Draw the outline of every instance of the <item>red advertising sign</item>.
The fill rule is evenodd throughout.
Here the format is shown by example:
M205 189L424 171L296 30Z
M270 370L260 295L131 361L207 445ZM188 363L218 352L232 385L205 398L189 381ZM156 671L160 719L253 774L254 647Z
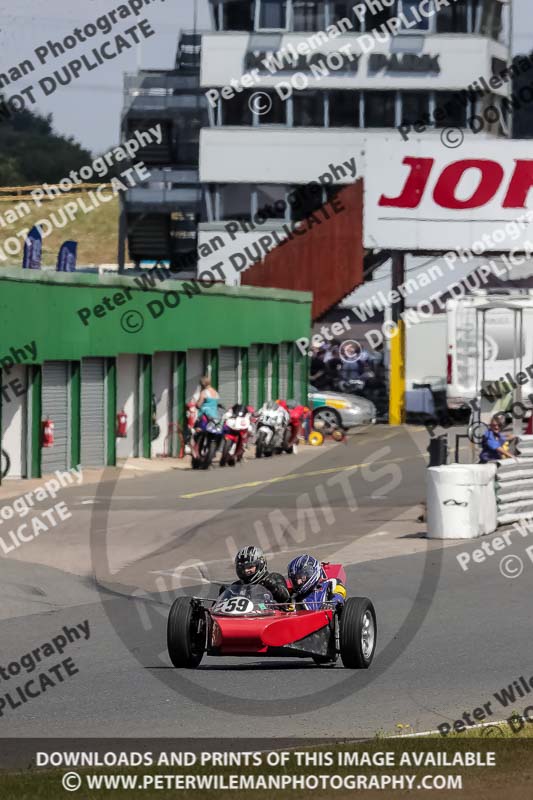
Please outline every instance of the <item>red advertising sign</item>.
M383 147L383 141L367 143L365 173L365 246L417 250L446 250L471 247L477 240L485 241L485 252L504 251L533 240L533 160L530 143L510 140L483 141L465 140L457 150L446 149L437 136L402 147L396 141L395 146Z

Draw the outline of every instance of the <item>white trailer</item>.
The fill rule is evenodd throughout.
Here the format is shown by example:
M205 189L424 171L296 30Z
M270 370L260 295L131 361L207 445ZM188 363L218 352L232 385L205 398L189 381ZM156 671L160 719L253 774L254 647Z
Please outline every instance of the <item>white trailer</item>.
M447 335L448 341L447 364L447 396L449 408L460 408L479 396L482 389L501 386L513 392L513 399L530 407L533 390L533 290L514 290L506 293L478 292L465 298L447 301Z
M408 390L412 389L414 384L429 383L433 388L444 390L446 382L447 328L446 314L442 313L420 320L416 324L406 325L406 342L405 371L406 386Z

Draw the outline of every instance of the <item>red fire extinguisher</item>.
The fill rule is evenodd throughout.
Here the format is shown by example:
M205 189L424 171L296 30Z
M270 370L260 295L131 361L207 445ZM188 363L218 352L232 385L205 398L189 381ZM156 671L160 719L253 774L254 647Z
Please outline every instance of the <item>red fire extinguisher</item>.
M47 448L54 446L54 422L48 418L42 423L42 446Z
M121 412L117 414L117 437L122 438L126 438L127 434L127 415L123 409Z

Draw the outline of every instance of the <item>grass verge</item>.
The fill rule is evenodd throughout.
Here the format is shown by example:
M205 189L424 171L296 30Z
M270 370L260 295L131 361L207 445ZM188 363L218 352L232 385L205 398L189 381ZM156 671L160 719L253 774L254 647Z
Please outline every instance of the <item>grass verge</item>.
M69 796L91 800L128 800L140 798L144 800L167 800L179 798L200 798L207 800L223 797L227 800L278 800L285 797L293 800L329 800L333 797L343 800L353 800L354 796L365 798L378 797L382 800L390 800L417 795L421 797L438 797L442 800L478 800L525 799L533 796L533 740L526 729L515 736L502 725L502 734L477 732L475 736L453 735L445 738L438 735L424 737L378 738L363 742L334 744L317 748L291 750L289 764L285 766L266 766L266 753L262 753L263 766L222 766L196 763L193 767L148 766L142 769L126 768L110 769L95 767L91 769L47 769L0 773L0 797L4 800L53 800ZM288 775L367 776L414 776L413 789L421 788L420 792L387 786L378 792L375 788L359 788L277 789L242 790L153 788L87 788L87 775L127 776L160 775L186 775L208 776L255 775ZM423 788L420 783L429 776L462 776L462 788ZM82 786L76 793L63 790L61 781L64 773L74 770L82 776ZM424 763L428 754L444 753L450 761L459 758L458 764L438 765ZM255 750L253 740L234 741L233 753ZM367 763L344 764L344 753L357 754L360 760L366 752ZM469 754L479 754L480 765L463 766L461 762L467 759ZM383 765L384 753L392 753L394 766ZM105 752L105 742L95 741L95 750ZM485 766L491 752L495 754L495 766ZM124 740L125 753L134 749ZM173 752L170 740L165 752ZM332 763L324 763L325 753ZM194 742L197 751L202 743ZM76 751L76 743L72 741L72 750ZM148 739L145 745L149 752L150 743ZM153 753L156 763L158 750Z
M78 240L78 264L94 264L117 263L119 204L116 195L110 202L101 205L88 213L78 210L76 217L61 228L54 227L50 235L43 239L43 251L42 262L44 266L55 266L60 245L66 240ZM35 207L33 203L28 204L30 213L10 224L5 221L6 211L20 204L14 203L0 203L0 216L3 222L0 226L0 249L8 238L18 234L22 229L30 228L40 220L49 219L55 214L55 219L62 223L61 209L69 202L82 199L87 209L93 207L88 192L78 193L79 197L71 197L67 194L63 197L43 203L41 208ZM22 252L20 256L9 256L7 261L0 260L0 266L22 266ZM106 194L110 194L110 189L106 189Z

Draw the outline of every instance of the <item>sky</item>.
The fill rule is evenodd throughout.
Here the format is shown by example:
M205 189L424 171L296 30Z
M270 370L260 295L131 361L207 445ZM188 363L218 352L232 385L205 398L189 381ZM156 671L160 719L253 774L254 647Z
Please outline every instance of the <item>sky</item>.
M75 28L84 25L117 8L129 0L15 0L0 0L0 72L5 72L28 57L37 67L34 72L4 90L7 96L29 84L36 84L66 62L102 43L145 17L155 31L155 35L90 72L82 72L79 78L68 86L61 86L49 97L45 98L41 89L36 91L37 105L30 107L44 114L53 113L55 131L71 136L95 153L103 152L119 141L120 117L123 101L123 73L137 71L138 67L149 69L168 69L173 68L179 29L193 29L195 13L195 0L152 0L139 16L121 20L110 34L101 34L84 44L80 44L70 53L41 65L33 52L49 40L61 40ZM533 0L513 0L513 53L530 52L533 48ZM210 30L208 0L196 0L198 30Z
M119 142L120 118L123 102L123 77L125 72L136 72L139 67L150 69L173 69L179 33L181 29L192 30L194 25L194 0L152 0L139 15L120 20L108 35L102 33L56 59L51 58L42 66L34 52L35 48L45 45L50 40L61 41L77 27L82 27L88 23L128 2L128 0L14 0L0 0L0 72L4 72L27 58L31 59L37 69L31 74L3 90L8 97L29 83L35 85L45 76L53 75L54 70L105 41L146 17L156 34L90 72L83 72L77 80L68 86L60 86L49 98L44 98L41 89L36 91L37 105L29 107L44 114L53 113L55 131L71 136L95 153L103 152ZM198 0L198 30L207 30L211 28L207 0Z

